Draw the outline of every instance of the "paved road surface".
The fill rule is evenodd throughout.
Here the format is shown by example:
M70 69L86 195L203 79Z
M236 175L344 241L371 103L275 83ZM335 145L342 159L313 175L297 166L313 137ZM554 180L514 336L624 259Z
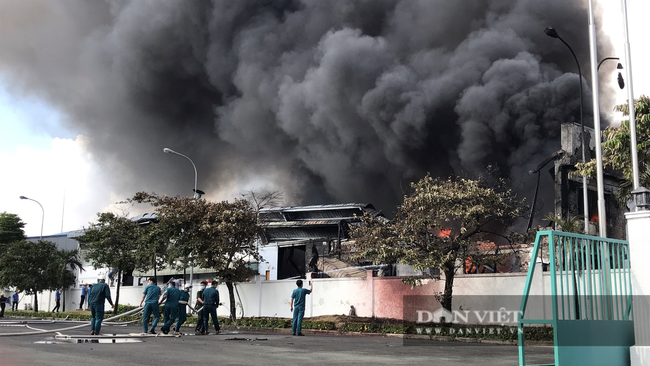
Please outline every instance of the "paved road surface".
M518 350L516 346L453 342L418 341L418 346L404 346L402 339L387 337L365 337L322 335L308 335L304 337L295 337L291 335L228 331L220 335L171 337L153 337L141 338L142 342L116 343L80 343L76 340L56 342L53 333L28 336L0 337L0 365L21 366L30 365L67 366L71 365L112 366L139 365L195 365L199 363L223 365L277 365L281 366L324 365L434 365L438 366L465 365L518 365ZM553 363L553 347L531 347L526 355L528 364ZM109 333L126 334L142 331L140 326L105 326L101 328L106 337ZM31 331L23 325L9 323L10 318L0 322L0 334ZM59 322L52 324L28 324L35 328L53 330L77 324ZM80 342L88 342L89 326L78 330L61 332L67 335L78 335L83 337ZM246 338L251 340L228 340L228 338Z

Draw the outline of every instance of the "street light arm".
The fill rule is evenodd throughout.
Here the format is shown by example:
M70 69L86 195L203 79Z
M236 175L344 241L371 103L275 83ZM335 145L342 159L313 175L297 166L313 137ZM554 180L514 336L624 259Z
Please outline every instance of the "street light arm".
M25 200L29 200L35 202L41 207L42 213L41 232L40 236L40 240L42 240L43 234L44 215L44 210L43 206L39 202L35 200L24 196L20 196L19 198Z
M170 153L178 155L183 157L190 161L194 169L195 175L195 181L194 192L196 192L197 188L197 180L198 176L196 167L194 163L189 157L185 155L168 148L164 148L163 151L166 153Z
M604 61L609 60L621 60L617 57L607 57L603 59L599 62L599 63L597 67L597 71L599 70L601 66L604 62Z

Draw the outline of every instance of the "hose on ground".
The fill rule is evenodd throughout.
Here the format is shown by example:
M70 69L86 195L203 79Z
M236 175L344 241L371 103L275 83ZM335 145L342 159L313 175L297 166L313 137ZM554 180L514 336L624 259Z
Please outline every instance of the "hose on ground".
M36 335L51 333L54 333L62 331L77 329L88 326L89 322L86 322L83 324L57 329L26 332L6 333L0 333L0 337L11 336ZM118 319L124 316L130 315L142 310L144 308L141 307L134 309L124 313L113 316L104 320L108 321Z

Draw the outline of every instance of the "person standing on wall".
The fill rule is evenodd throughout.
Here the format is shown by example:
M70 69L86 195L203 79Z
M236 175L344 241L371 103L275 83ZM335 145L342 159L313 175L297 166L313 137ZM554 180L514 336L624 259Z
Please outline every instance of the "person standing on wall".
M166 290L159 304L165 303L163 311L163 321L164 323L160 330L165 334L168 334L178 315L178 302L180 298L182 291L176 288L174 282L170 281Z
M203 293L206 287L207 283L206 281L200 281L200 288L197 292L196 298L197 300L195 304L195 309L197 312L197 323L195 329L195 335L202 335L205 330L203 322L203 309L202 311L203 303Z
M60 289L56 289L55 294L55 306L52 312L59 312L61 299L61 294Z
M296 282L297 288L293 292L291 296L291 311L293 312L292 329L292 335L303 336L301 330L305 309L305 303L306 295L311 294L313 287L310 280L310 289L308 290L303 288L303 281L299 279Z
M109 303L114 309L114 305L111 298L110 288L105 282L105 278L100 277L97 284L91 287L88 296L88 302L90 306L91 314L91 335L100 335L101 325L104 317L105 307L105 302L107 299Z
M161 295L161 290L155 283L155 279L152 277L148 277L148 284L145 288L139 306L142 307L144 301L143 317L142 321L143 329L143 333L156 334L155 329L159 321L160 314L158 302ZM149 317L153 314L154 318L150 330L148 327Z
M209 332L209 320L211 316L212 318L213 324L215 328L215 334L220 334L220 328L219 323L217 318L217 314L216 310L219 305L219 293L217 289L218 284L217 280L213 280L211 284L212 286L204 290L203 295L203 322L204 330L203 334L208 336Z
M19 290L15 290L14 294L12 296L13 303L12 304L12 311L18 311L19 295Z
M81 289L81 298L79 308L79 310L83 310L83 306L85 301L88 290L88 288L87 283L84 283Z

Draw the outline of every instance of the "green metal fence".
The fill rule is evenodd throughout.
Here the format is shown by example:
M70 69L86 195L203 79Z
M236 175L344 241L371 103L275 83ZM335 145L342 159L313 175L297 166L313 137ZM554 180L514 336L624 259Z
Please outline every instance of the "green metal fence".
M531 259L518 319L519 365L525 366L524 324L553 326L554 344L554 365L605 365L609 366L622 365L629 365L629 347L634 344L634 335L632 317L632 297L629 249L627 241L575 234L556 231L539 231L537 235ZM536 261L545 252L548 256L551 293L536 297L531 295ZM530 301L541 301L544 310L544 302L550 303L551 313L533 318ZM541 280L535 283L539 286L544 283L544 276L540 272Z

